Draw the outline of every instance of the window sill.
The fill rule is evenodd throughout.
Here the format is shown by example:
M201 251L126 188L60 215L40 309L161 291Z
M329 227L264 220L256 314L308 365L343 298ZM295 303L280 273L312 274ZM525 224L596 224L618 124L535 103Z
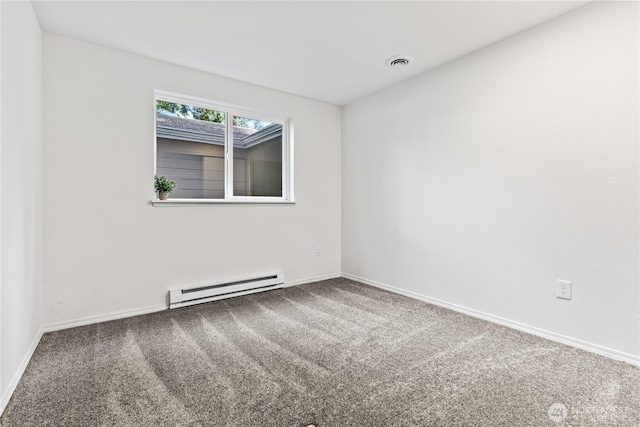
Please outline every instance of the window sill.
M167 207L190 206L215 205L244 204L279 204L292 205L296 203L290 200L280 199L263 198L255 197L256 198L240 199L170 199L164 200L156 199L152 199L150 203L155 207Z

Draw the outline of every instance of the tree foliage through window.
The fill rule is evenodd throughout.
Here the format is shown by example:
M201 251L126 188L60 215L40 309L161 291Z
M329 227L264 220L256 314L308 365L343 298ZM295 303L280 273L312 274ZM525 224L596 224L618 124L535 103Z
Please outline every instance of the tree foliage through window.
M156 100L156 108L157 112L176 116L178 117L198 120L219 123L224 123L224 113L217 111L188 105L159 100ZM259 130L265 127L268 123L253 119L235 116L233 116L233 125L241 127Z

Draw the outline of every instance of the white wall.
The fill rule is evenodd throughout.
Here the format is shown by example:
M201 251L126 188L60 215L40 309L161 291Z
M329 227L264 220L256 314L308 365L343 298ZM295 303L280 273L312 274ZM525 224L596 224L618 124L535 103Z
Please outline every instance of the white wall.
M506 319L606 349L639 361L639 182L638 3L601 3L588 6L347 106L343 116L343 272L420 295ZM555 299L555 279L573 280L574 292L572 301Z
M96 317L163 307L168 288L254 273L282 270L288 282L339 274L341 255L341 110L337 107L236 81L50 34L44 34L44 47L44 227L45 326L59 327ZM197 207L151 207L148 201L153 197L154 133L153 89L166 90L293 117L295 121L295 205L220 205ZM324 255L315 257L315 245L322 245Z
M0 388L1 397L0 412L6 404L41 336L42 322L41 288L42 284L42 153L41 122L42 100L42 43L41 32L30 2L2 2L1 85L1 179L0 194L2 198L0 234L1 238L0 311L1 315Z

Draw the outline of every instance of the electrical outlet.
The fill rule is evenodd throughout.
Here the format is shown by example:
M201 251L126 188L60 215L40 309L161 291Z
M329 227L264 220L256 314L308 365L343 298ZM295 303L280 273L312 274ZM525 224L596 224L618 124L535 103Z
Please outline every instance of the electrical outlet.
M570 300L572 296L572 282L570 281L562 280L558 279L556 285L556 297L559 298L566 299Z
M316 256L321 256L321 248L322 247L318 246L316 248Z

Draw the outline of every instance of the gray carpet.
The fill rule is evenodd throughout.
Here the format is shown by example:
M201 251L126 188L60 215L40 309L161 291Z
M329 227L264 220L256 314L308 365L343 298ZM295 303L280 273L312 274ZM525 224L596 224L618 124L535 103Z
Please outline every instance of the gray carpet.
M3 427L58 426L332 426L640 426L640 369L441 308L343 279L336 279L286 289L50 333L43 338L0 421Z

